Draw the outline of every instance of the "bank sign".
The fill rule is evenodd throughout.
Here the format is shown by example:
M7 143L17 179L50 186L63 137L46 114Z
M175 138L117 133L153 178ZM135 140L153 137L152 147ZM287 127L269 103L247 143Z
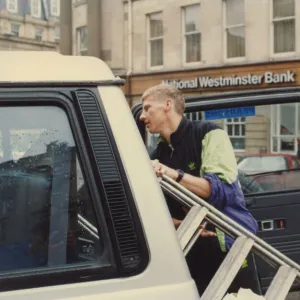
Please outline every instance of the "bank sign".
M287 72L280 73L266 72L262 75L255 75L249 74L242 76L238 76L234 75L230 77L221 77L212 78L208 76L201 77L197 77L192 80L162 80L163 83L172 85L179 89L190 89L209 88L213 88L233 86L261 85L262 84L292 83L296 82L295 77L295 73L290 70L285 71Z

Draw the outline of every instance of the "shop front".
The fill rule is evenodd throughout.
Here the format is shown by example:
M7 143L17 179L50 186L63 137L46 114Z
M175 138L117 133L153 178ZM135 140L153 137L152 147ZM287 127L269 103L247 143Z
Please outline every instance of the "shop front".
M140 101L140 97L147 88L160 83L165 83L175 86L183 92L186 98L211 94L263 89L291 87L300 86L300 61L287 61L283 62L276 62L235 66L226 66L210 68L195 69L173 72L160 72L148 74L136 74L131 76L126 88L130 92L130 96L133 105ZM298 138L300 135L300 104L296 103L282 103L284 104L256 106L237 111L236 109L218 110L207 112L200 111L187 114L186 116L191 119L200 119L209 120L217 123L227 131L234 147L237 158L256 153L275 153L296 154L298 150ZM149 136L149 142L155 142L154 138Z
M294 86L300 84L300 77L298 75L300 71L300 60L292 61L277 62L231 66L225 66L208 68L194 69L189 69L177 71L159 71L151 73L139 74L134 74L128 79L126 90L127 96L132 98L134 103L139 102L140 97L147 88L160 83L165 83L173 85L182 90L186 97L191 96L200 95L208 93L218 93L242 90Z

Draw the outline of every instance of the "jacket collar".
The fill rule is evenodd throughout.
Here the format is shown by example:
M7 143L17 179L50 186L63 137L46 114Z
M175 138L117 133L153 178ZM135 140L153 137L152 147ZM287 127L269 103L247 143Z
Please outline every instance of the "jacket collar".
M171 144L174 148L177 145L185 134L186 133L189 121L184 115L178 127L175 132L172 133L170 137ZM163 142L167 143L165 139L161 136L159 136L158 141L158 143Z

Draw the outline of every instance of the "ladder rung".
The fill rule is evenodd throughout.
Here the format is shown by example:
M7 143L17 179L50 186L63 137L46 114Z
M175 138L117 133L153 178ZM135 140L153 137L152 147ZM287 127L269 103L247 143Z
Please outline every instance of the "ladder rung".
M189 212L182 222L177 231L177 233L182 250L186 249L187 245L190 248L189 242L193 239L193 244L196 240L192 238L194 237L196 232L199 232L199 227L201 223L205 217L209 210L205 208L200 206L193 206L190 210Z
M281 266L272 281L270 286L269 287L265 296L265 300L281 300L286 298L288 294L290 289L293 284L298 272L297 270L291 267L287 266Z
M186 246L183 250L183 253L186 257L187 255L197 240L200 236L202 232L204 229L205 228L201 228L199 229L198 227L198 231L197 229L194 234ZM206 226L207 222L204 223L202 224Z
M201 297L201 300L221 300L224 296L233 281L240 269L243 263L247 257L254 243L254 241L243 236L242 237L238 237L232 246L210 283Z

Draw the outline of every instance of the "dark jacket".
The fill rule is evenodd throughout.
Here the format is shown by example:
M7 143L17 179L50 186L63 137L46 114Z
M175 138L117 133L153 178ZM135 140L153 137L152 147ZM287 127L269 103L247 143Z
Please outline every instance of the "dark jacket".
M170 137L171 144L169 146L164 139L160 137L156 148L151 155L151 159L157 159L162 163L174 169L181 169L185 172L195 176L202 177L210 182L212 189L210 197L205 200L218 209L223 213L253 233L256 234L258 228L257 223L246 207L244 196L238 178L238 174L236 160L231 142L226 132L216 125L215 123L203 121L189 121L184 116L177 130ZM217 230L217 234L222 251L227 251L231 246L233 242L232 238ZM180 219L184 216L182 210L174 200L168 202L170 210L172 216Z

